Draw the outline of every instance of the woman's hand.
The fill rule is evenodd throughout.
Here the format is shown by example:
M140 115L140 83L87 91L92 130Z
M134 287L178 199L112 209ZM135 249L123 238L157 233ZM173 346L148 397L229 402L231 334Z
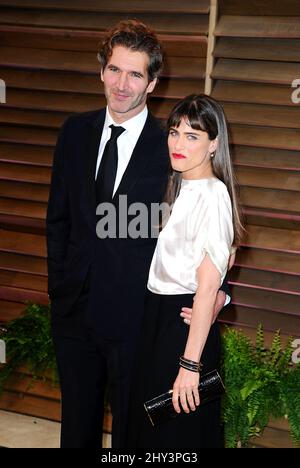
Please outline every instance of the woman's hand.
M218 316L220 312L224 306L226 299L226 295L224 291L220 290L219 289L217 296L214 309L213 322L211 323L214 323ZM180 316L185 320L182 321L188 325L192 324L191 323L192 313L192 309L190 308L183 307L181 310Z
M187 370L181 367L173 387L173 395L172 400L174 408L177 413L181 412L179 401L185 413L189 413L190 410L195 411L196 407L200 405L200 398L198 389L200 377L199 373Z

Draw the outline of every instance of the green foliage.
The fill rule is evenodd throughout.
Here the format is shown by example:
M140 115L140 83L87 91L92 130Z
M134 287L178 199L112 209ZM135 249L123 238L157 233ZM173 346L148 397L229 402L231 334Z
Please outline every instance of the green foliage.
M270 349L266 349L263 330L261 324L257 331L255 346L242 332L227 328L223 338L223 371L226 390L226 394L223 400L223 417L225 429L225 443L227 447L247 447L252 436L260 437L270 418L287 416L290 424L292 436L296 444L300 445L300 365L292 365L291 358L293 350L291 338L283 350L279 330L275 335Z
M12 321L6 326L6 330L0 333L0 338L4 340L6 344L7 363L0 368L0 394L3 390L3 385L10 375L20 367L25 365L35 379L41 378L46 372L52 372L52 378L53 382L57 382L57 377L56 362L52 343L50 326L50 310L49 306L43 306L29 303L25 310L23 315Z

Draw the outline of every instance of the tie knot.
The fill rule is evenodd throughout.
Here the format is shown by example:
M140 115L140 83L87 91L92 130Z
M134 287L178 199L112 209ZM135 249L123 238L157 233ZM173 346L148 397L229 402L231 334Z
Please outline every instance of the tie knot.
M125 130L123 127L119 126L110 125L111 131L111 135L110 139L112 140L116 140Z

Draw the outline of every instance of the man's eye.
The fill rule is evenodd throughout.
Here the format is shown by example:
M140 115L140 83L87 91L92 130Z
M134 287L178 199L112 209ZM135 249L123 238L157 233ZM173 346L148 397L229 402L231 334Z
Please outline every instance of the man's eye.
M133 71L132 76L136 78L141 78L141 75L138 73L134 73Z

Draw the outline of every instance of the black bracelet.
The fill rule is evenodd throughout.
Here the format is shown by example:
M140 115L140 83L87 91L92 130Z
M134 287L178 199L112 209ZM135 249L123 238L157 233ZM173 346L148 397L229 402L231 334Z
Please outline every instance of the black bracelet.
M188 365L181 362L180 363L179 365L181 365L179 366L187 370L194 372L199 373L200 369L197 367L192 366L188 366Z
M200 372L202 365L200 362L196 362L191 360L186 359L184 356L181 356L179 362L180 366L186 369L196 372Z

